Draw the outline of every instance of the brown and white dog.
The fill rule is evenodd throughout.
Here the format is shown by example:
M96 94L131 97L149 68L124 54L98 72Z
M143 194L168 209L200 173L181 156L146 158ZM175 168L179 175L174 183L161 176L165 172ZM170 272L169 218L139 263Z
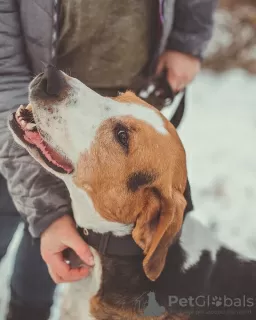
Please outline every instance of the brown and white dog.
M183 313L180 307L170 296L185 297L204 293L221 295L218 290L211 291L209 284L215 264L216 254L223 250L211 240L207 239L206 249L202 245L203 239L199 237L198 257L193 260L189 254L191 239L187 239L187 230L181 241L180 236L187 202L184 196L187 184L186 158L184 149L175 129L161 113L131 92L127 92L114 98L108 98L100 96L79 81L50 66L45 72L37 76L30 84L30 105L26 108L21 106L10 121L10 127L17 142L26 148L41 165L64 181L70 193L75 221L79 227L95 236L108 235L104 240L105 250L98 250L99 246L91 246L95 259L95 266L88 278L70 285L68 296L70 308L61 319L87 320L92 319L127 319L188 319L191 308ZM137 250L131 249L132 253L115 252L115 245L119 242L124 244L123 251L127 250L124 243L133 243ZM148 310L150 299L159 307L159 311ZM112 254L107 253L109 236L114 244ZM201 232L197 231L193 233L200 236ZM203 319L194 315L190 318ZM243 282L248 281L244 275Z

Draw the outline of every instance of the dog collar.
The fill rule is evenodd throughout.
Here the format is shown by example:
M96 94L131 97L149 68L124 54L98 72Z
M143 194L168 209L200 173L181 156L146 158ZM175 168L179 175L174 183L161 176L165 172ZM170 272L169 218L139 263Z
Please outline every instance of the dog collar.
M112 232L108 232L103 234L94 232L94 231L89 229L85 229L78 227L78 231L81 236L86 242L86 243L92 247L101 254L104 255L128 256L136 256L143 255L143 251L135 242L131 235L119 236L115 236Z

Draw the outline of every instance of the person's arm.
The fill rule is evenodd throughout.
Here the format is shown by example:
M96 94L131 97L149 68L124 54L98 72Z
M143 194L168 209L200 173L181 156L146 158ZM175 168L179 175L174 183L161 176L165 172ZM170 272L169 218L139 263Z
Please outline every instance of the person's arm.
M159 75L163 70L167 69L167 80L175 93L184 89L194 78L200 70L202 60L208 43L212 35L213 23L213 16L217 4L217 0L176 0L174 10L174 20L172 28L166 44L165 50L159 58L156 70L156 74Z
M213 17L217 4L217 0L176 0L175 5L173 26L171 32L167 41L166 50L171 50L189 54L199 59L203 58L204 53L208 43L212 35L213 25Z
M56 282L65 281L73 281L83 277L88 274L88 268L70 270L69 266L63 261L61 251L70 246L87 264L92 265L91 254L88 247L77 232L73 221L68 215L71 211L71 203L69 194L63 182L46 171L28 154L26 150L15 143L8 129L7 122L8 116L22 103L26 104L28 97L28 86L32 76L27 65L26 56L19 20L19 9L16 0L0 0L0 172L7 180L8 188L16 207L22 216L28 221L31 234L35 237L41 236L41 252L47 263L51 274ZM67 240L66 234L70 234ZM60 230L57 234L55 229Z
M28 86L31 79L31 75L27 65L23 41L20 29L19 16L17 5L17 1L9 0L0 0L0 172L6 179L8 183L8 187L16 207L23 217L28 221L31 234L35 237L39 237L41 233L55 220L71 211L71 203L69 199L69 195L63 182L59 180L45 170L28 154L26 150L15 143L7 127L7 119L12 110L17 108L22 103L26 104L28 100Z

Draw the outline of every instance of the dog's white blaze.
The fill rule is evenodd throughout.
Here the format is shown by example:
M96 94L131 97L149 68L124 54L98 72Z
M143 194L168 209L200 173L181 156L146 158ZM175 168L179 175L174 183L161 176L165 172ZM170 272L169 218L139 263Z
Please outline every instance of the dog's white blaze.
M108 119L113 117L121 119L126 116L130 116L145 122L154 128L158 132L164 135L169 133L164 126L164 122L160 115L153 110L142 105L138 105L134 103L121 103L109 98L103 97L93 91L76 79L67 80L72 88L69 97L62 103L53 107L53 113L49 113L39 106L34 108L37 121L41 129L48 134L51 138L50 144L59 151L65 154L76 164L81 153L89 150L95 138L97 131L103 122Z
M110 99L103 98L97 94L96 98L100 100L96 101L89 100L85 97L74 107L63 108L60 114L64 119L68 119L69 125L75 129L70 131L69 135L75 148L73 155L75 155L72 160L76 162L81 152L88 150L95 139L96 133L102 123L106 120L113 117L122 119L122 117L131 116L139 120L143 120L153 127L157 131L162 134L167 134L167 131L164 127L161 117L152 110L145 107L132 104L119 103ZM86 101L91 107L85 105L84 101Z
M72 110L72 108L66 108L63 112L63 117L69 119L70 125L78 129L70 132L72 142L75 147L75 154L79 157L80 153L90 149L91 144L95 139L96 133L102 123L106 120L113 117L122 119L122 117L131 116L139 120L145 121L161 134L167 134L167 130L164 128L162 119L152 110L145 107L132 104L124 104L120 107L120 103L116 102L111 99L105 99L103 101L104 105L103 106L100 100L98 104L91 104L94 106L93 110L89 110L83 105L79 105ZM76 157L74 161L79 160ZM87 126L83 127L86 122Z
M95 320L95 318L91 315L90 310L90 301L92 297L96 295L100 288L102 277L102 265L99 257L97 253L94 249L90 247L90 249L94 256L95 265L94 265L89 276L77 282L73 282L67 286L65 297L62 310L61 320L72 320L70 319L79 320Z
M186 260L183 266L183 271L187 270L196 264L200 259L202 253L205 249L210 252L212 261L215 262L217 253L221 247L221 243L213 236L208 228L203 226L200 222L192 217L188 216L186 218L182 228L181 241L181 245L186 255Z

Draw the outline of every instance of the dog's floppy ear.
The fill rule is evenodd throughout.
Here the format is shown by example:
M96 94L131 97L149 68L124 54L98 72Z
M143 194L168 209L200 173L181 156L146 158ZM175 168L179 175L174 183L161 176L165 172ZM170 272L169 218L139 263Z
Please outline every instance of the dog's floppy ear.
M143 268L147 277L153 281L159 277L164 267L168 249L170 245L181 228L183 220L183 216L186 205L186 201L182 193L177 190L171 190L168 195L161 194L157 189L145 189L146 199L144 208L137 218L135 227L132 234L135 242L144 250L145 257L143 261Z

